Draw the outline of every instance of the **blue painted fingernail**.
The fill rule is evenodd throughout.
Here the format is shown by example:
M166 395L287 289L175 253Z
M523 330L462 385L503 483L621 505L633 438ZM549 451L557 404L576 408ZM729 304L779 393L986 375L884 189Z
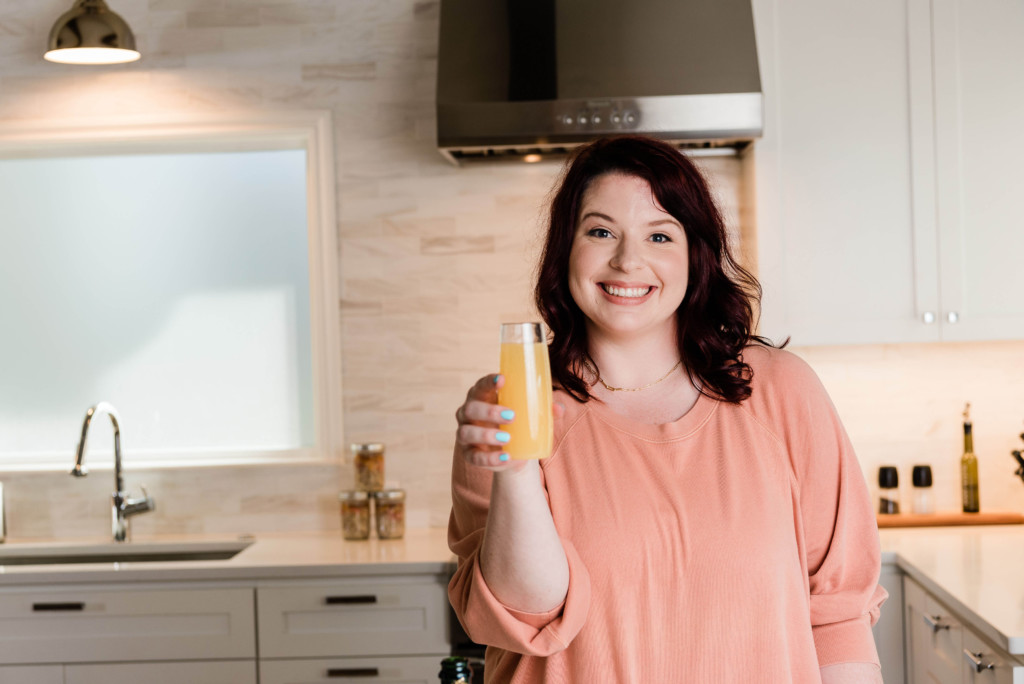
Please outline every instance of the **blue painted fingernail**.
M505 453L503 453L499 455L499 460L503 462L508 461L510 457L509 458L509 454Z
M511 410L506 409L506 410L501 411L500 416L503 420L509 421L513 420L515 416L515 411Z
M502 431L498 431L495 435L496 440L501 443L506 443L510 441L510 434L506 432Z
M501 375L499 374L494 376L493 381L496 385L497 383L501 377Z

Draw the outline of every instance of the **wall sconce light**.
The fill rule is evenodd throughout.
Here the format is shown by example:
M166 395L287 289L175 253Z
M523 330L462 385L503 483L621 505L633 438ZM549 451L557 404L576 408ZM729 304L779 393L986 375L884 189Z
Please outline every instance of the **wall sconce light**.
M50 32L47 52L43 55L46 60L59 63L96 65L123 63L138 60L141 55L135 48L135 40L130 28L122 18L108 8L104 0L77 0L71 9L59 17Z

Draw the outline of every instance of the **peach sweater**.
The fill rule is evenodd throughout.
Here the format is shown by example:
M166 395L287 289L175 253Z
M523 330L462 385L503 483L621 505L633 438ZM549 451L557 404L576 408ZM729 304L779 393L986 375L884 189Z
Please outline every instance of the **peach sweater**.
M570 584L564 604L547 614L526 614L505 606L491 594L477 562L487 514L491 473L456 461L453 470L453 502L448 543L460 562L449 587L449 599L471 639L486 645L487 682L647 682L701 684L741 682L820 683L819 667L844 662L878 662L870 629L887 594L877 585L881 551L866 483L850 443L827 394L810 367L790 352L752 346L743 355L754 371L752 397L738 406L702 396L687 414L671 424L649 425L625 419L595 400L583 404L560 392L557 399L568 409L556 425L555 450L540 468L551 510L569 562Z

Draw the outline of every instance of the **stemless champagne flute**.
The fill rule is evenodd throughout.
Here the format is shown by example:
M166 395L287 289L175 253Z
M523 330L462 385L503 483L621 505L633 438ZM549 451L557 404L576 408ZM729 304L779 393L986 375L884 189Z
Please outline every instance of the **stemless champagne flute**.
M498 391L498 403L515 411L515 419L501 428L512 436L505 449L511 459L540 459L551 455L553 435L552 418L552 392L550 366L546 340L542 323L531 322L527 323L506 323L501 326L500 372L505 378L504 386Z

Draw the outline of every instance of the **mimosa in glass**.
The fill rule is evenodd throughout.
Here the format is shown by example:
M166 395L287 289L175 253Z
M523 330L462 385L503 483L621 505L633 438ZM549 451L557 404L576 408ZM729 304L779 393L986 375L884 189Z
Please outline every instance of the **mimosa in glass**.
M500 371L505 379L504 386L498 390L498 403L515 411L514 421L501 427L512 436L505 449L511 459L523 460L545 458L551 454L553 439L552 414L552 392L550 366L546 340L541 323L512 323L501 325L501 339Z

